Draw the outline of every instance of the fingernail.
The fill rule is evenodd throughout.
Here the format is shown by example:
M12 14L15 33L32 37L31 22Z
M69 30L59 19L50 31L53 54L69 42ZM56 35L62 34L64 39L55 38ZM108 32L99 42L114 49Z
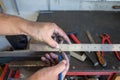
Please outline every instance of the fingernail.
M61 63L62 61L65 65L66 64L66 60L62 60Z
M58 50L60 48L58 44L57 43L56 47Z

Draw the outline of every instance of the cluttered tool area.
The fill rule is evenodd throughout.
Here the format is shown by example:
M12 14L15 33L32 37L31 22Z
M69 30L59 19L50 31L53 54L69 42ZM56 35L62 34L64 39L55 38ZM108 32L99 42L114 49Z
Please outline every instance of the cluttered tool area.
M53 22L55 23L62 28L66 32L70 39L73 44L120 44L120 35L119 37L120 30L119 25L120 27L120 12L116 12L92 11L69 11L61 12L63 11L60 11L56 12L42 12L38 17L38 22ZM70 68L68 74L67 72L67 76L92 75L106 75L111 77L111 75L120 73L120 53L116 51L109 52L99 51L95 51L93 52L88 50L88 51L76 52L76 51L68 53L67 55L69 56L70 62ZM17 68L26 67L33 68L38 67L43 69L44 65L41 61L40 63L40 58L44 53L39 50L36 52L35 50L38 49L34 47L36 46L31 46L32 48L30 49L35 49L34 51L23 51L15 52L17 51L2 53L4 52L0 52L1 53L0 55L1 59L0 62L3 63L9 63L7 64L11 67ZM32 40L30 41L30 45L36 43L36 41ZM88 49L94 45L92 45L87 48ZM75 79L71 79L69 80L73 80ZM38 46L37 46L38 48L40 47ZM64 42L59 42L62 43Z
M39 15L38 21L42 22L43 21L48 22L46 21L54 22L60 26L67 32L68 32L68 35L73 43L79 44L86 43L106 44L110 44L112 43L117 44L119 43L120 35L119 37L120 27L119 29L120 21L119 23L120 17L119 12L114 12L94 11L96 12L92 11L91 12L85 11L80 12L78 11L73 12L68 11L70 12L57 12L42 14ZM118 52L97 52L89 55L89 52L83 52L87 57L85 61L81 61L77 59L73 58L69 61L71 61L71 65L70 70L73 71L97 71L108 70L106 71L114 70L119 71L119 66L120 64L119 59ZM96 59L100 57L100 53L102 54L101 61L100 60L100 59L96 61L95 60L94 58L97 58ZM98 65L97 66L97 61L100 64ZM106 67L103 66L105 65ZM105 59L105 63L104 61Z

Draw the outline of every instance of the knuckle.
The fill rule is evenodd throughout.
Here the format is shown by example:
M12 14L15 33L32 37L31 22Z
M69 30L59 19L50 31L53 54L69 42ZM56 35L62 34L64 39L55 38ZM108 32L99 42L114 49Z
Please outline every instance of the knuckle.
M55 24L57 23L52 23L50 24L54 27L59 27Z
M55 23L51 23L53 25L57 25Z

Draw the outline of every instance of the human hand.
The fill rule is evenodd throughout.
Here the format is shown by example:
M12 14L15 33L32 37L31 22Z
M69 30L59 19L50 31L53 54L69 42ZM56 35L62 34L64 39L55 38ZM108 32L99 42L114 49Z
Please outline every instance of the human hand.
M58 59L58 55L54 54L55 53L45 54L45 56L41 57L41 60L45 62L47 65L47 66L50 65L51 62L52 64L59 63L58 64L51 67L47 67L42 69L38 71L29 78L29 80L58 80L58 77L59 73L63 72L62 73L62 77L63 79L61 80L63 80L69 68L69 60L67 56L63 51L62 53L64 60L62 60L62 61L58 63Z
M52 38L53 35L56 34L64 38L64 40L66 40L69 44L70 42L70 41L65 32L59 27L54 23L40 22L36 22L30 25L32 27L28 27L28 32L29 30L28 35L29 35L35 39L41 41L45 42L46 43L52 47L56 48L60 48L59 47L58 43L54 40Z
M46 56L42 56L41 59L41 60L46 63L46 66L51 66L51 64L54 65L58 63L59 62L58 59L58 55L54 53L50 53L48 54L48 53L44 55ZM63 76L64 77L67 72L69 68L69 61L68 57L65 52L62 52L63 60L67 61L66 62L66 67L63 73L62 72Z
M59 64L58 62L58 55L52 53L48 54L47 54L43 57L41 57L42 61L44 61L47 65L45 66L49 66L52 64L50 63L54 64L54 66L50 67L44 68L41 70L40 70L34 74L28 79L31 80L35 80L33 79L38 80L58 80L58 74L62 72L62 78L64 79L65 76L69 68L69 60L65 53L63 52L62 53L64 59L66 59L60 62ZM45 42L52 47L58 48L58 43L62 44L64 41L64 40L68 42L69 44L70 42L70 40L69 39L63 30L59 28L56 24L50 23L38 23L38 26L36 23L34 27L36 28L30 29L31 31L32 29L31 33L34 33L30 35L33 37L34 37L34 39ZM56 36L56 35L59 36L59 40ZM55 65L57 62L58 64L56 65ZM37 34L39 35L36 35Z

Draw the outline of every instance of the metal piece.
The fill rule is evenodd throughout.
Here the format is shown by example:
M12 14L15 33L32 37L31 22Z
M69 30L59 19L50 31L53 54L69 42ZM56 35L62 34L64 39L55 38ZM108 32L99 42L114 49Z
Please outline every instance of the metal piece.
M86 31L86 33L88 37L88 39L89 39L91 43L95 43L95 42L91 35L89 31Z
M85 52L86 56L87 56L94 66L98 66L99 64L99 63L96 57L95 53L91 52L93 53L89 52Z
M9 67L13 67L11 68L16 67L44 67L45 65L43 62L39 61L13 61L9 63L8 62Z
M74 52L70 52L72 57L76 58L76 59L81 61L85 61L86 57L86 55L85 54L81 55L79 55L79 54ZM77 38L76 36L77 32L71 32L73 33L69 33L68 35L70 38L71 39L77 44L80 44L80 42Z
M107 63L100 52L101 51L97 51L96 54L97 58L99 62L103 67L107 66ZM95 42L89 31L86 31L86 33L91 43L95 43Z
M35 53L31 51L27 50L19 50L15 51L4 51L0 52L0 57L22 57L20 58L25 57L40 57L40 53Z
M86 55L84 54L80 55L74 52L70 52L70 55L78 60L83 61L85 61L86 57Z
M62 51L89 51L87 52L96 51L107 51L105 52L114 51L120 51L120 44L59 44L60 47ZM39 51L44 52L48 51L46 52L51 51L55 51L55 52L60 50L58 49L56 49L51 47L46 44L30 44L30 51Z

